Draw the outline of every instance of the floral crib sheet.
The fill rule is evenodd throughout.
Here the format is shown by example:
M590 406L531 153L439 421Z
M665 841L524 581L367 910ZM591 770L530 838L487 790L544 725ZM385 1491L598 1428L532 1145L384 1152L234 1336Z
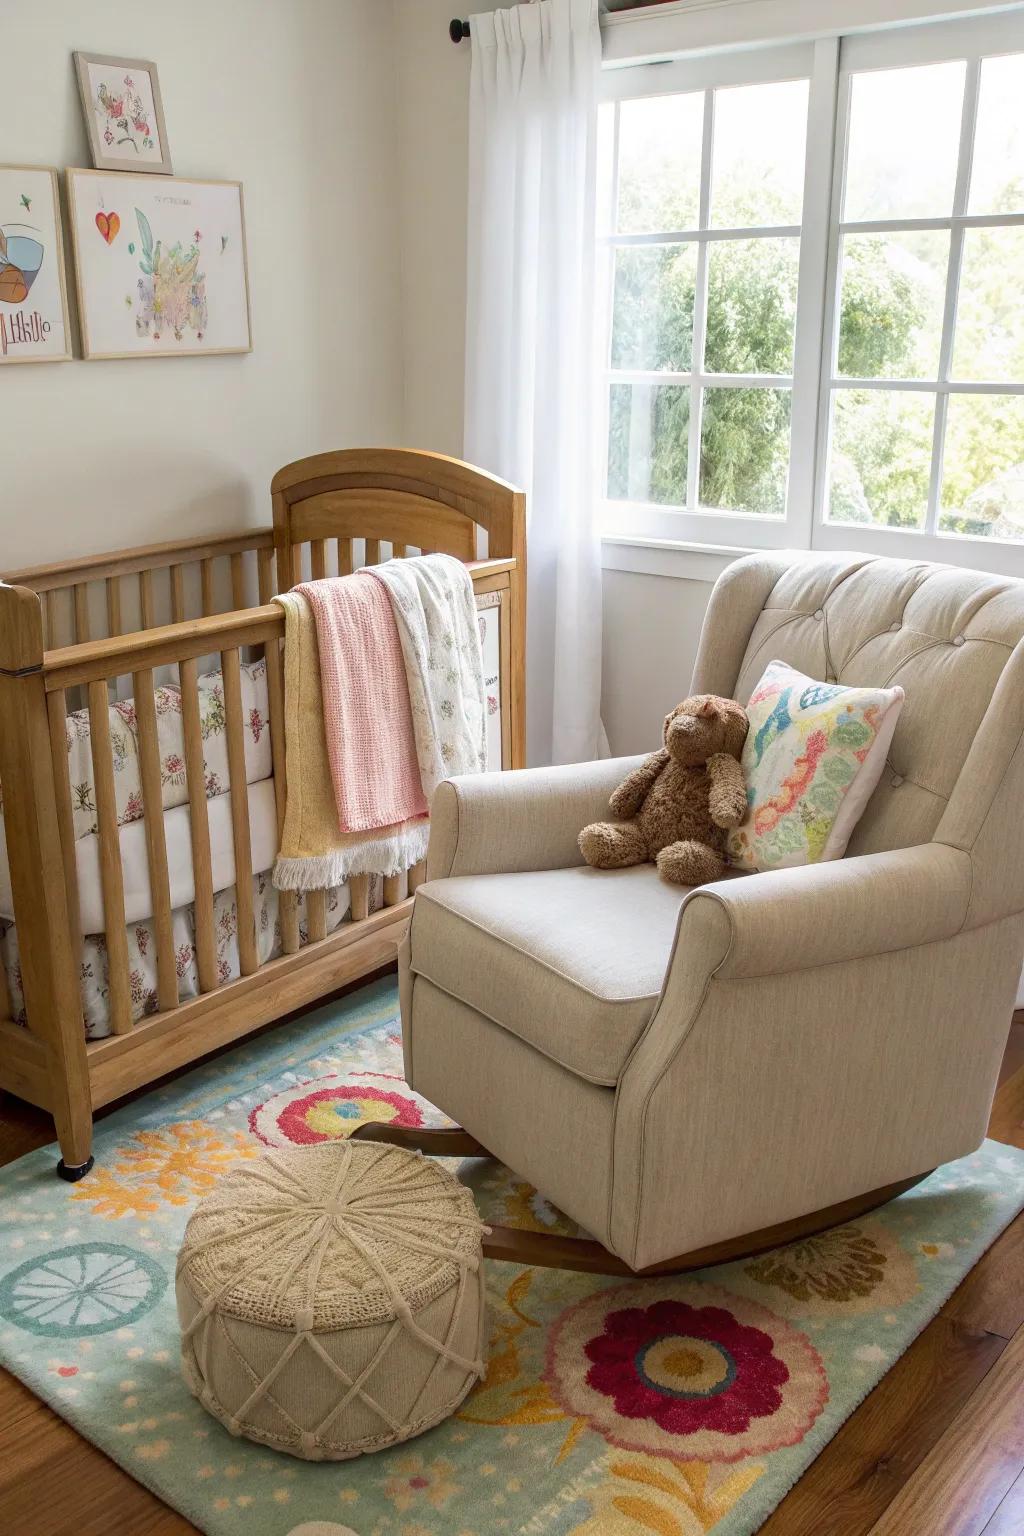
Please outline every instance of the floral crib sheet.
M80 963L80 986L86 1039L95 1040L110 1035L107 946L103 934L85 936ZM127 925L133 1023L157 1011L156 935L151 919ZM214 916L219 980L221 984L240 978L237 932L238 922L235 886L214 894ZM282 954L278 898L269 872L253 876L253 898L258 952L261 964ZM181 1002L200 995L195 946L194 908L191 904L173 911L172 924L179 994ZM0 933L0 954L5 968L14 1020L24 1025L26 1016L16 926L8 923ZM327 892L327 930L332 933L349 914L349 892L346 884ZM370 876L370 911L382 906L382 882L379 876ZM303 945L308 938L304 897L299 899L300 938Z
M113 759L118 826L143 819L143 806L136 712L134 698L110 703L108 713ZM240 666L246 780L251 785L271 776L272 768L266 664L262 658ZM166 683L154 689L163 810L186 803L188 794L185 766L181 689ZM199 705L207 799L223 794L229 786L225 705L222 673L215 671L198 676ZM89 712L82 708L67 715L66 733L75 838L80 839L98 830Z

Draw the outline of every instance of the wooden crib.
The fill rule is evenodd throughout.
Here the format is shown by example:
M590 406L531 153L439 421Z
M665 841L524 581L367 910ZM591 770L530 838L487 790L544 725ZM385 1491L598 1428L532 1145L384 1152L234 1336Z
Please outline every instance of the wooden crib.
M402 450L349 450L308 457L281 470L272 481L273 527L122 551L9 574L0 586L0 769L25 1023L15 1022L4 971L0 965L0 1087L53 1114L65 1178L79 1178L90 1168L93 1110L392 961L421 869L385 882L382 908L369 912L367 876L349 881L350 919L328 935L323 892L307 896L305 937L300 932L294 893L279 894L281 956L261 964L253 930L248 807L239 680L242 657L264 654L278 835L284 814L283 613L270 597L309 576L316 578L408 553L446 552L467 562L477 592L498 609L501 664L502 767L521 767L524 760L525 516L523 494L479 469L440 455ZM125 932L125 902L107 703L129 684L136 702L138 755L158 981L154 1011L133 1024ZM75 839L65 731L69 708L88 707L112 1033L92 1041L85 1038L79 976L82 943ZM169 667L178 675L188 796L199 996L180 1002L171 927L171 906L154 701L154 673ZM207 657L222 669L238 916L238 979L221 983L215 961L209 827L197 688ZM488 559L477 559L479 529L487 534ZM202 616L187 617L194 588Z

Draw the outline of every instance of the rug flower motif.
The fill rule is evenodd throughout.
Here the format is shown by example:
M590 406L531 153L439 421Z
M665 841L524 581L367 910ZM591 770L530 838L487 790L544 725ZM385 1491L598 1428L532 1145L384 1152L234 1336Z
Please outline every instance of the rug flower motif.
M829 1397L822 1360L805 1336L760 1305L706 1284L671 1281L641 1282L590 1296L563 1314L549 1334L546 1375L553 1396L614 1446L682 1459L733 1462L802 1441Z
M98 1128L95 1170L83 1183L68 1187L54 1177L54 1149L39 1151L0 1171L0 1360L77 1428L211 1536L744 1536L752 1533L1024 1203L1024 1155L989 1143L868 1218L770 1254L686 1276L638 1281L488 1263L491 1338L486 1375L452 1418L412 1443L343 1464L307 1465L229 1436L189 1395L181 1379L173 1287L176 1252L189 1211L234 1160L259 1156L264 1145L304 1144L346 1136L366 1118L436 1126L445 1119L404 1083L394 987L381 983L244 1046L118 1112ZM520 1178L486 1159L454 1162L486 1219L575 1235L575 1225Z

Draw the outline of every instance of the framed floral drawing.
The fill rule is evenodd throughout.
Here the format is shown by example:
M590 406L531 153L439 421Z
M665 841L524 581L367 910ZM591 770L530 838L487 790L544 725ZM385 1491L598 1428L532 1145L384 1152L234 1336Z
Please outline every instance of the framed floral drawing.
M47 167L0 166L0 364L71 360L71 352L57 171Z
M170 175L172 168L156 66L148 61L76 52L74 56L93 165L98 168Z
M67 172L69 211L74 250L83 354L86 359L175 356L246 352L252 350L242 188L239 182L160 179L132 174L72 169Z

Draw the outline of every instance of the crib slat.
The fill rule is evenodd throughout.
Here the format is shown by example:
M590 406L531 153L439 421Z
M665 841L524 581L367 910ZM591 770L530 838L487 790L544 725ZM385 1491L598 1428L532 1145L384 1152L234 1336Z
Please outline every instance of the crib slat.
M106 577L106 595L109 637L113 638L123 634L121 610L120 578L116 576Z
M308 892L306 896L306 907L309 942L317 942L327 937L327 924L326 891L322 889Z
M179 679L181 691L184 744L190 817L191 844L195 889L194 906L196 954L200 990L206 994L218 986L210 838L205 783L205 772L197 679L197 664L195 658L179 661Z
M283 832L286 803L286 780L284 722L284 696L282 662L280 643L277 639L268 642L264 648L267 670L272 756L279 848ZM282 890L279 894L279 909L283 951L287 954L295 954L300 946L296 893Z
M424 859L415 864L409 869L407 877L408 894L413 895L418 886L424 882L426 871L426 863Z
M386 907L392 907L397 905L405 899L407 882L407 878L405 872L395 876L384 877L383 884L383 902Z
M313 580L321 580L327 577L327 552L325 539L311 540L311 574Z
M235 872L238 953L241 975L248 976L259 968L252 889L252 869L248 787L246 780L243 709L241 691L240 658L238 648L232 648L221 653L224 692Z
M365 541L365 564L368 566L380 563L381 540L368 538Z
M212 617L216 611L214 593L214 567L212 558L205 558L200 562L201 570L201 594L202 612L204 617Z
M350 914L353 922L366 919L369 914L369 875L355 875L350 878Z
M47 695L49 735L55 790L59 839L61 848L68 918L73 953L79 960L82 953L82 939L73 811L71 793L66 724L66 694L62 689Z
M139 599L141 626L143 630L155 627L155 616L153 575L152 570L139 571L138 579Z
M93 769L99 832L99 848L106 945L111 1028L114 1034L127 1034L132 1028L130 982L123 883L118 832L113 757L109 726L107 681L99 680L88 684L88 702Z
M274 593L273 570L274 553L272 549L266 548L260 548L257 552L258 574L258 593L260 605L265 605L269 603Z
M152 669L144 669L133 674L133 689L135 705L150 888L153 901L153 919L155 927L159 1010L164 1011L178 1006L179 999L172 925L172 910L169 883L153 673Z
M88 587L86 583L75 583L74 590L75 639L78 644L86 643L90 638L90 631L88 607Z
M0 947L0 1022L10 1022L13 1017L13 1012L7 978L6 969L3 958L2 947Z
M353 544L351 538L342 538L337 539L338 551L338 568L340 576L351 575L354 569Z
M45 633L45 649L57 648L57 620L56 601L57 589L50 589L45 592L44 605Z
M184 582L184 569L181 564L170 566L170 585L172 621L176 623L184 621L185 617Z
M405 558L407 555L407 544L392 544L392 554L393 558Z
M243 557L240 552L233 552L230 557L230 566L232 597L232 607L236 610L246 607Z

